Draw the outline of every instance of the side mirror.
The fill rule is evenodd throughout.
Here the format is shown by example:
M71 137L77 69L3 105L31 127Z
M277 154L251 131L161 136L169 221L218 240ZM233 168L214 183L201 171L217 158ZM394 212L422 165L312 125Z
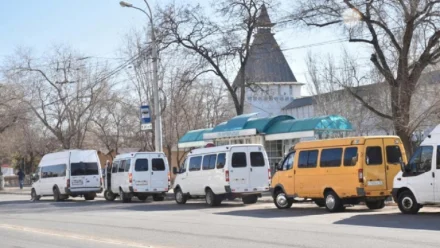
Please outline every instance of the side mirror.
M176 167L173 167L172 171L174 175L175 173L175 175L178 174L178 171Z
M406 166L402 159L400 156L399 160L400 168L401 166L401 171L404 173L409 171L407 165Z
M31 179L33 182L40 180L39 179L39 178L38 174L34 174L36 173L32 174Z
M283 165L282 164L277 162L276 164L275 162L275 167L277 171L281 171L283 169Z

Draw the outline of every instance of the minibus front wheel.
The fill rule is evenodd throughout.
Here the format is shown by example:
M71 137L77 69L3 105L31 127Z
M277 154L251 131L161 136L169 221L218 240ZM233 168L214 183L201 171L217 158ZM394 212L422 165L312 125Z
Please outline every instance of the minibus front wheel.
M417 214L420 209L421 206L418 204L414 196L411 191L407 190L404 191L398 195L398 206L400 210L403 214Z
M281 190L279 190L275 192L274 199L274 203L278 209L287 209L291 207L293 203L293 200L288 198L285 193Z

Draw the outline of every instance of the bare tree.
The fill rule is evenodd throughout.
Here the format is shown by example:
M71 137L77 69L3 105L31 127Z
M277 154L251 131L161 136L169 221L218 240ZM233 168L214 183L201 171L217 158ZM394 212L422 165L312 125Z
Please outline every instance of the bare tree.
M0 82L0 133L4 132L7 129L14 125L21 116L23 111L21 103L21 99L22 95L18 93L12 85L2 84Z
M223 83L234 105L237 116L244 112L245 94L245 90L247 86L245 75L245 69L249 54L253 33L257 27L258 17L261 7L265 3L267 4L273 1L253 0L224 0L217 5L216 12L221 15L216 22L206 15L200 6L188 6L180 7L173 5L169 6L161 11L161 18L159 30L161 40L164 47L175 45L183 47L188 54L193 55L200 59L205 65L199 74L212 73L218 77ZM234 64L240 68L237 83L234 84L229 74L239 71L234 68Z
M374 107L354 92L348 91L365 106L379 116L392 121L396 132L402 140L407 150L411 152L411 136L417 125L411 122L411 104L422 73L429 65L434 64L440 59L440 32L438 28L440 24L440 1L428 0L404 0L400 1L378 0L363 0L357 1L345 0L341 1L331 0L299 0L293 15L294 20L300 20L308 26L325 27L334 25L346 31L350 42L359 42L367 45L372 48L371 62L380 73L385 81L389 86L391 113L385 113L380 109ZM344 25L344 19L352 24L355 20L360 23L356 25Z
M33 58L28 52L18 51L16 55L10 58L9 64L6 74L9 81L19 87L24 94L24 101L37 118L58 140L64 149L75 148L81 148L82 146L92 117L95 113L97 104L105 98L111 88L108 82L108 76L106 66L96 65L88 62L86 57L80 55L68 48L60 47L55 47L46 57L40 58ZM39 60L39 64L34 62Z

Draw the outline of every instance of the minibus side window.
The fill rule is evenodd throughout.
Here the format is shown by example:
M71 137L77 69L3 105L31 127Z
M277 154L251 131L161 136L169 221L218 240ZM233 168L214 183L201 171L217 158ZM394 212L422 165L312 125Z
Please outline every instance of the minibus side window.
M125 165L125 169L124 167L125 171L124 169L125 172L129 172L130 167L131 163L131 160L129 159L127 159Z
M246 153L242 152L237 152L232 154L232 162L231 164L233 168L240 168L245 167L247 166Z
M215 154L211 155L210 156L209 169L212 170L210 169L215 169L216 167L216 165L217 155Z
M214 169L215 165L216 155L206 155L203 157L202 168L203 170L207 170ZM214 161L213 164L214 162L214 167L211 168L211 165L212 161L211 163L212 159Z
M312 150L308 151L302 151L299 153L299 157L298 168L315 168L317 165L318 150Z
M344 156L344 166L355 166L357 161L356 159L358 151L358 148L356 147L349 147L345 149Z
M433 147L431 146L422 146L417 149L417 150L413 155L408 164L409 167L412 173L422 173L427 172L431 170L432 164Z
M112 167L112 173L117 173L118 171L118 169L119 161L114 161Z
M126 160L122 160L120 163L119 167L118 172L124 172L125 170L125 168Z
M196 157L191 157L189 163L189 169L190 173L192 171L199 171L201 168L202 156L198 156Z
M387 163L392 164L399 164L402 156L401 151L399 146L387 146L386 149Z
M221 153L219 154L218 154L216 166L217 169L223 169L225 165L226 159L226 155L225 153Z
M367 147L366 152L366 164L369 165L380 165L383 163L382 152L382 148L378 146L374 147Z
M436 169L440 169L440 146L437 146L437 162Z
M261 152L251 152L250 154L251 166L254 167L261 167L265 166L265 162L263 153Z
M341 165L342 155L342 148L333 148L331 149L324 149L321 151L320 166L321 167L338 167Z

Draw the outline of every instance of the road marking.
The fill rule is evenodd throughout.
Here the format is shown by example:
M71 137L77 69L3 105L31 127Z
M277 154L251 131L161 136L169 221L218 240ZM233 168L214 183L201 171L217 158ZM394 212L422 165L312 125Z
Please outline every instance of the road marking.
M103 238L83 235L57 231L57 234L52 230L48 230L32 228L20 226L12 225L0 224L0 228L21 231L26 232L46 235L64 238L76 239L89 241L103 243L128 247L145 248L153 248L153 246L143 245L145 244L136 243L124 240L119 240Z

